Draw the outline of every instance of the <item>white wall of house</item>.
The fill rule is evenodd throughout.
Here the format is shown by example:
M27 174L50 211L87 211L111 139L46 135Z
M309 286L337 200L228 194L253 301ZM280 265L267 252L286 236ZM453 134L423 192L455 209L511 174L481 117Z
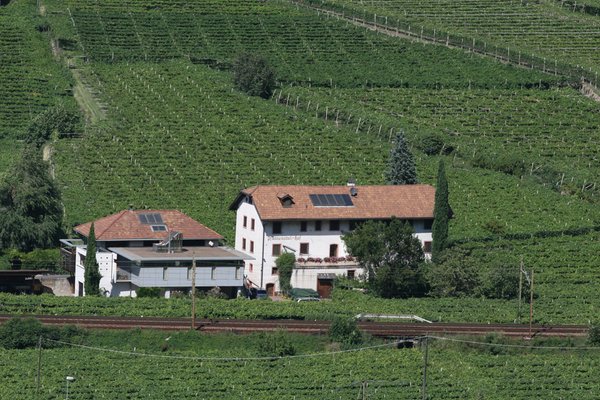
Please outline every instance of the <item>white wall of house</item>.
M242 202L237 210L236 221L235 249L251 256L254 260L245 261L245 274L256 286L261 286L261 268L263 265L263 237L264 231L263 224L254 206L246 202ZM273 281L265 282L264 279L268 276L265 272L263 275L262 288L266 287L266 284Z
M342 239L342 235L350 231L351 222L347 220L337 220L338 226L328 220L321 220L319 229L318 222L313 220L301 221L281 221L281 233L273 233L275 223L271 221L262 222L254 205L245 202L241 202L236 214L236 230L235 249L256 258L252 261L246 261L245 272L248 278L259 287L265 288L270 284L275 284L275 291L279 291L279 281L275 263L278 255L287 252L293 252L297 258L318 258L323 259L332 255L339 257L347 256L348 252ZM355 267L342 268L338 266L329 269L325 264L323 268L295 269L291 282L293 287L317 289L317 273L334 273L338 275L347 275L348 270L356 270L356 276L362 274L362 270L358 271ZM426 229L425 222L420 220L415 220L412 224L415 231L415 235L421 242L423 246L432 240L431 229ZM254 229L252 229L252 220L254 220Z
M304 268L302 267L294 269L291 279L291 283L292 287L301 288L306 288L316 290L318 289L318 274L334 274L343 277L348 277L348 271L354 271L353 277L357 278L364 274L364 270L356 265L349 265L339 266L329 265L317 268Z
M131 296L133 291L130 286L121 283L113 284L116 273L116 254L98 248L96 255L96 260L98 264L100 273L102 277L99 284L101 293L105 293L111 296ZM76 253L75 282L75 296L80 296L85 295L85 290L81 293L81 287L85 287L85 272L82 259L87 256L87 248L84 246L78 246Z

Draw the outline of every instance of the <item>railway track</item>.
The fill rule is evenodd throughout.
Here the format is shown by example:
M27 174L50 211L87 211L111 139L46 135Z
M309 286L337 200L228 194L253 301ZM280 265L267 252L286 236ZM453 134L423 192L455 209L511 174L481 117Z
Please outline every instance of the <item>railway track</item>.
M529 325L517 324L482 324L460 323L428 323L359 321L358 325L361 330L377 337L413 337L431 334L472 335L485 335L491 333L496 333L514 337L530 337ZM74 325L90 329L130 329L183 330L191 329L191 320L187 318L127 317L31 315L45 325ZM309 334L326 334L329 328L330 322L326 321L282 320L240 320L218 319L198 319L196 323L195 329L204 332L225 332L246 333L275 331L281 329L293 332ZM589 327L582 325L532 325L531 336L578 337L586 336ZM0 315L0 324L14 317L14 315Z

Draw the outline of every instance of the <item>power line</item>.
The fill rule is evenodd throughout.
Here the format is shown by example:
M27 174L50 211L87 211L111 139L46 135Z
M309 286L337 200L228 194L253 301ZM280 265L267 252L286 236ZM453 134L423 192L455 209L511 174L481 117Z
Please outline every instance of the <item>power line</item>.
M90 350L107 352L119 354L146 357L151 357L171 359L180 359L202 361L238 362L245 361L269 361L300 358L311 358L341 354L357 352L368 350L377 349L396 346L401 343L412 342L412 340L402 340L384 344L337 351L283 356L251 357L223 357L225 358L211 357L181 356L127 351L107 348L97 347L73 343L46 338L42 339L46 341Z
M486 346L504 347L511 348L523 348L535 350L539 349L560 350L600 350L600 347L584 346L537 346L519 345L509 344L493 343L476 341L459 339L447 337L437 336L425 336L428 338L447 341L470 344Z

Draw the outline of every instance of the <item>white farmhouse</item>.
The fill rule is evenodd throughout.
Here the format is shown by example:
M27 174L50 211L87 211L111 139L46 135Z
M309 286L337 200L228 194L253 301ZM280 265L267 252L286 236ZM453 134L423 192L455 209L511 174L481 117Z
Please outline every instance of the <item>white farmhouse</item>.
M235 249L255 259L245 261L246 276L255 287L266 289L270 296L279 290L278 273L275 263L276 258L285 251L294 253L297 260L291 280L292 287L315 289L323 297L329 297L335 275L357 277L364 272L353 257L349 256L342 239L343 234L354 229L360 223L367 220L388 220L394 217L410 222L423 247L426 256L430 256L431 248L435 189L429 185L357 186L350 184L346 186L256 186L242 190L229 209L236 211L236 226Z
M166 298L176 291L190 291L192 284L192 263L196 263L196 288L203 289L218 287L232 298L243 285L244 277L244 260L252 258L244 254L220 245L222 236L177 210L126 210L94 221L97 250L95 255L101 275L100 289L107 296L136 296L137 289L143 287L158 287ZM84 262L87 255L86 245L92 222L74 227L75 232L81 239L65 239L61 241L63 245L62 252L72 265L70 269L74 271L75 287L74 291L76 296L83 296L85 277Z

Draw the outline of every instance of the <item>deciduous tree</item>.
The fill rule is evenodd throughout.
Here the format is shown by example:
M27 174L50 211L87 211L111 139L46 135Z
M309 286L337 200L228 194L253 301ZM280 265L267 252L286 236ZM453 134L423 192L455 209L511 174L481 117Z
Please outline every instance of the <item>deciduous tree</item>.
M414 236L412 226L395 218L388 222L374 221L367 221L355 230L342 237L350 253L357 258L361 266L365 269L368 285L377 295L387 298L420 296L425 294L426 287L421 267L424 260L424 256L420 241Z
M252 54L244 53L237 58L233 67L235 86L240 90L252 96L259 96L263 98L268 98L272 95L276 82L275 72L264 58Z
M36 147L29 147L24 150L20 159L13 165L0 185L0 248L14 248L24 251L30 251L35 248L44 248L56 246L62 232L62 223L63 211L59 191L48 171L49 165L42 160L41 153Z

